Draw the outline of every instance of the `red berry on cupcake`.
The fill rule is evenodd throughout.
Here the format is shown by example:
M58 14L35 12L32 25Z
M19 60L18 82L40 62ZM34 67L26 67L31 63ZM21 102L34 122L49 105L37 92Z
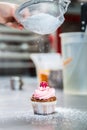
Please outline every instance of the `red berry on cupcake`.
M45 81L43 81L40 83L40 87L46 88L48 85L49 84Z

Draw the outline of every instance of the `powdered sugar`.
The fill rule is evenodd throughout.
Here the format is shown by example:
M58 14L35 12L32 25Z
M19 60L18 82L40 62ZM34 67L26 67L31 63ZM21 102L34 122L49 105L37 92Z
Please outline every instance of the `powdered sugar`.
M58 18L51 15L44 13L39 13L39 14L27 17L26 19L22 21L22 24L25 26L23 27L33 32L40 34L49 34L54 32L54 30L55 32L57 28L63 23L64 19L63 15L61 18Z

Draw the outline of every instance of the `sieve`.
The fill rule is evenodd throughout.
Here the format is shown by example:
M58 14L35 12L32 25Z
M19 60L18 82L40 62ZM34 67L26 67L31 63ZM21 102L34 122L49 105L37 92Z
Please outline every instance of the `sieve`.
M55 32L61 25L64 21L64 14L66 13L68 6L70 2L69 0L31 0L21 4L17 9L15 13L17 19L19 23L21 23L24 27L26 29L32 32L44 35L45 34L49 34Z

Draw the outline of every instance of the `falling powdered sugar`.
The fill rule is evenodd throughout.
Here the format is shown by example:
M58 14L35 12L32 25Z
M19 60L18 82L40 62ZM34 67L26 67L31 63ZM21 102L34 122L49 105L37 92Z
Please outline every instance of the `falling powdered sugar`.
M55 32L58 27L63 23L64 19L62 16L61 18L55 17L54 16L44 13L39 13L39 14L31 16L22 21L22 23L24 26L24 28L36 33L41 34L49 34Z

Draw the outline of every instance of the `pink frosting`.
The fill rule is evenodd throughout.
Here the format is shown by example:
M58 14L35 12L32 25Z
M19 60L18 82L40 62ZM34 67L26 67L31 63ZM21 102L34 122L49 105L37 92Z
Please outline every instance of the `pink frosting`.
M36 99L47 99L51 97L55 96L55 89L53 88L48 87L50 86L45 87L41 86L39 87L35 90L35 91L33 95Z

